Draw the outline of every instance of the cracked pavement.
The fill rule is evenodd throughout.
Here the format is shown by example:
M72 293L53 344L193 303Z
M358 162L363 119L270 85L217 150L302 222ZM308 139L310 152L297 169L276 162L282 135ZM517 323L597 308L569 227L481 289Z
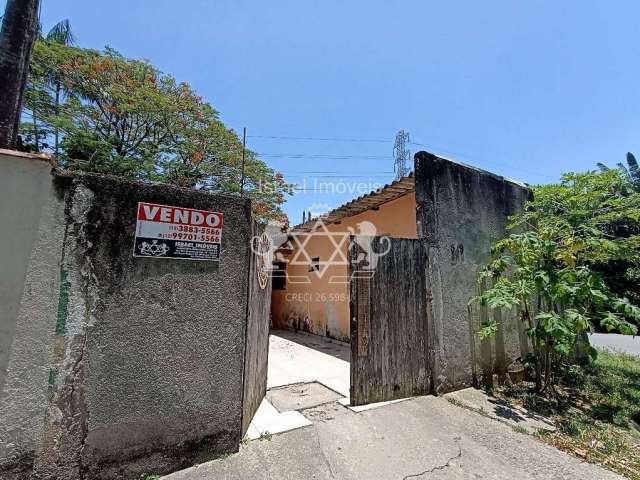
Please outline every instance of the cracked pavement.
M439 479L456 480L478 479L559 480L622 480L620 476L543 444L530 435L517 432L505 424L451 404L444 398L427 396L356 413L337 403L326 404L301 411L313 425L242 445L239 453L178 472L164 478L168 480L190 480L203 479L228 480L271 479L275 480L326 479L364 480L372 479L415 480Z
M450 457L445 464L435 466L429 469L417 474L408 475L403 478L403 480L407 480L413 478L418 478L429 474L434 472L438 470L442 470L449 467L453 461L457 459L462 457L462 449L458 444L458 453L454 456Z

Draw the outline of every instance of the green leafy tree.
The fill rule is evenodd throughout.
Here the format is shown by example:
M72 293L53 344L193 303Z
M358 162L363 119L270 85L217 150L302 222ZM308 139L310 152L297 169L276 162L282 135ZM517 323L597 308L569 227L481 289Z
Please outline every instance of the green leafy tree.
M60 105L63 100L64 91L61 78L53 71L40 71L37 76L32 73L29 77L29 83L25 93L27 98L26 107L35 105L38 107L27 112L31 119L21 125L21 133L23 137L23 142L28 150L39 151L48 149L47 139L53 136L53 151L57 156L59 152L60 129L57 125L49 125L40 121L38 113L49 100L49 94L54 98L53 108L56 115L60 114ZM73 45L76 41L69 20L65 19L55 24L45 36L42 35L42 26L38 24L38 40L61 45ZM37 78L40 83L35 87L32 82Z
M71 28L69 20L65 19L55 25L48 33L46 37L46 41L66 46L73 45L75 42L75 37ZM54 75L50 77L49 81L54 92L54 103L56 115L59 115L60 104L64 93L62 82L62 78ZM57 156L59 153L59 149L60 131L57 125L54 129L54 152Z
M596 265L596 269L602 273L611 289L619 295L627 297L636 304L640 304L640 270L634 257L617 259ZM626 164L618 163L617 167L623 177L628 183L627 190L640 193L640 169L634 155L629 152L626 156ZM626 237L640 234L640 222L635 221L622 221L615 219L602 227L611 235L615 237ZM605 164L598 163L601 172L611 171Z
M640 318L640 310L626 298L613 291L601 266L623 261L635 268L640 265L640 237L636 229L640 221L640 193L634 191L628 179L619 169L600 172L564 174L560 184L535 187L532 200L527 204L524 212L513 218L510 227L513 233L495 245L493 261L479 274L481 293L473 300L490 309L517 309L519 317L525 324L533 352L527 360L535 371L537 391L541 392L551 385L562 363L570 358L586 332L596 329L635 335ZM496 319L490 318L479 331L480 338L492 337L500 327ZM596 354L592 348L583 346L590 355Z
M627 178L635 190L635 191L640 192L640 168L636 159L634 155L630 151L626 155L626 165L621 162L617 164L618 167L621 171ZM609 167L602 163L597 163L598 166L601 171L608 171Z
M69 36L57 34L36 43L34 50L30 86L27 97L27 107L39 120L43 147L59 149L59 158L63 166L69 169L113 174L146 180L166 182L185 187L207 189L218 192L240 193L242 145L236 133L223 124L217 111L200 97L185 83L181 83L144 61L127 59L111 48L100 51L79 48L68 44ZM262 219L286 220L280 208L290 187L282 177L257 158L254 152L246 151L244 194L252 199L255 213ZM30 135L28 126L24 131L28 138L38 138L38 132Z

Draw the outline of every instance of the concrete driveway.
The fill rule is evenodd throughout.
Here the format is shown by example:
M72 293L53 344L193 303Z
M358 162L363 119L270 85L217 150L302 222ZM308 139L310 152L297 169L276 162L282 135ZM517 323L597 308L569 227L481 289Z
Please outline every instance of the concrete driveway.
M452 403L441 397L420 397L389 404L349 408L349 346L314 336L276 330L270 337L268 392L249 429L248 438L254 439L242 445L239 453L172 474L165 478L173 480L245 480L262 479L277 480L334 479L354 480L385 479L517 479L608 480L622 477L563 453L536 440L533 436L513 430L515 426L532 429L546 426L540 420L521 415L504 415L479 391L469 389L450 395ZM457 405L463 404L490 414L499 413L489 418Z
M623 479L618 475L559 451L538 441L532 436L515 431L511 426L457 406L440 397L420 397L370 410L355 412L336 402L332 402L301 410L311 425L270 437L252 441L242 446L238 454L175 473L165 478L173 480L193 480L197 479L228 480L270 479L274 480L327 479L363 480L374 479L408 480L413 479L495 479L596 480Z
M348 344L315 335L279 330L273 330L270 335L268 366L268 389L291 384L317 381L346 397L349 397L350 379L350 348Z
M270 333L267 389L268 393L254 416L247 432L248 439L256 439L266 434L280 433L310 425L310 421L299 412L302 408L316 405L337 399L345 405L349 405L350 367L350 349L348 344L334 341L314 335L280 330L275 330Z

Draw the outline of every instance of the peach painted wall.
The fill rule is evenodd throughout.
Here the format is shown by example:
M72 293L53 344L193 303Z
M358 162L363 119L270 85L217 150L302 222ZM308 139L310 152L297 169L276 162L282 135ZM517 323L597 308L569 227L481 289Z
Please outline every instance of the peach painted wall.
M301 330L342 340L349 341L349 288L347 274L347 256L349 236L354 234L383 235L399 238L417 238L415 194L413 192L380 206L378 210L370 210L351 217L344 218L340 224L326 225L326 232L332 233L331 238L320 231L310 236L298 235L297 239L301 243L307 240L305 249L309 258L320 257L320 272L309 272L309 263L304 255L297 249L285 258L289 262L294 261L304 263L302 265L288 264L287 271L288 278L286 290L274 290L272 294L272 321L274 328L280 328ZM360 224L365 221L370 222L375 228L375 232L363 232ZM329 266L325 264L333 256L335 261L342 260L344 264ZM334 242L339 248L337 254ZM307 283L295 283L302 280Z

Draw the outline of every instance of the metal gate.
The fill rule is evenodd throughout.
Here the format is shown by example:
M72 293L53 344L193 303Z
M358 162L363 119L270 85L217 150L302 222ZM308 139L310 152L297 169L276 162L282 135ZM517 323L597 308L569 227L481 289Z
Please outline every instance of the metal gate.
M429 361L426 270L427 266L426 247L422 240L356 236L351 238L349 251L350 273L351 359L351 405L358 405L391 400L429 393L431 383Z

